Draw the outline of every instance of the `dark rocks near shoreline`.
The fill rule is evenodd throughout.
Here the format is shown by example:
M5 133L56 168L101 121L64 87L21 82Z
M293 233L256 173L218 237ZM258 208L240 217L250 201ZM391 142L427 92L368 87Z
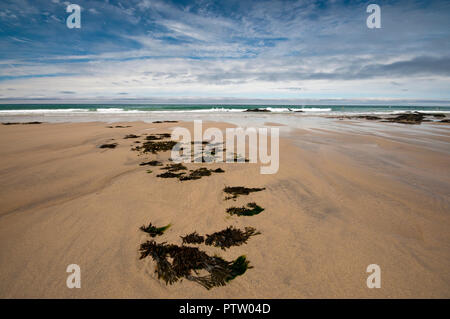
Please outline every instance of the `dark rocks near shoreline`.
M442 113L432 113L412 112L401 114L396 116L388 117L383 117L368 115L362 115L354 116L350 115L333 117L331 118L336 118L340 120L347 119L362 119L374 121L379 121L384 122L406 124L420 124L423 122L434 122L426 118L445 119L439 122L447 121L445 120L446 115Z
M384 122L392 122L404 124L421 124L425 117L425 115L421 113L417 112L418 113L411 113L401 114L397 116L391 118L387 118L382 121Z
M1 124L3 125L32 125L43 124L43 122L34 121L32 122L5 122Z
M167 123L178 123L178 121L171 120L167 120L161 121L157 120L159 121L153 121L152 123L156 124Z
M251 109L247 109L244 111L242 112L270 112L272 111L262 108L253 108Z

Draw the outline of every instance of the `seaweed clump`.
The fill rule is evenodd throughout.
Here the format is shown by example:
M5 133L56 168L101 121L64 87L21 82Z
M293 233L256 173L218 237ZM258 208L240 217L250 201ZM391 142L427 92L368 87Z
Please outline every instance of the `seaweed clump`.
M204 242L204 236L200 235L196 232L194 232L185 236L181 236L182 242L183 244L187 243L188 244L200 244Z
M165 170L167 170L169 172L176 172L182 170L187 170L187 167L185 166L181 163L171 163L173 164L169 164L162 168L160 169Z
M107 128L128 128L133 126L126 125L128 126L117 125L115 126L107 126Z
M171 225L171 224L161 227L156 227L151 224L153 223L149 223L148 227L144 225L140 227L140 230L147 233L152 237L154 237L162 235Z
M204 176L209 176L211 175L211 171L208 169L203 167L195 170L191 170L189 174L190 175L180 177L180 181L192 180L196 180L199 179Z
M129 134L125 136L124 139L131 139L137 138L141 137L134 134Z
M227 186L222 190L226 193L232 195L225 198L226 200L229 199L234 199L238 197L240 195L248 195L252 192L258 192L266 189L264 188L248 188L240 186L231 187Z
M145 258L150 255L156 263L155 272L159 279L164 280L166 284L173 284L183 277L191 281L198 283L208 290L217 286L223 286L228 282L238 276L243 274L247 269L252 268L244 255L231 262L225 260L217 256L210 256L196 247L180 246L163 243L159 244L152 240L141 244L140 249L141 254L140 259ZM204 270L210 274L205 276L199 276L199 270ZM171 263L168 259L171 258Z
M162 141L154 142L152 141L148 141L139 146L136 147L132 150L141 151L144 153L147 153L151 152L151 153L155 154L162 151L162 152L171 150L177 143L178 142L172 141Z
M170 171L168 171L157 175L156 176L160 178L179 178L184 174L185 174L184 172L178 173L174 173Z
M110 144L103 144L98 147L101 148L108 148L112 149L116 147L118 144L116 143L112 143Z
M213 173L222 173L226 171L222 170L224 169L218 168L214 170L211 170L204 167L202 167L195 170L191 170L188 175L183 176L179 178L181 182L182 181L191 180L196 180L201 178L204 176L210 176L212 172Z
M246 216L251 216L256 215L265 210L254 202L247 204L247 207L243 206L244 207L233 207L227 208L226 212L231 215Z
M144 162L143 162L138 165L143 166L147 165L152 166L162 166L162 163L160 161L152 160L154 161Z
M221 231L217 232L210 235L206 235L205 244L217 247L219 247L224 250L232 246L239 246L246 243L248 239L252 236L260 234L260 232L257 232L255 228L249 227L245 227L244 231L237 229L231 226Z
M167 133L160 133L156 134L148 135L146 138L146 140L160 140L162 139L171 137L171 134Z

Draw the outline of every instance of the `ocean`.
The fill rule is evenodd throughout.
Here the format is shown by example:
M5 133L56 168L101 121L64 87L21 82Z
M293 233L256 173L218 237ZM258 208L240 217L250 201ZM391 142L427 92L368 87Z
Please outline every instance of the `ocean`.
M108 122L129 121L148 121L169 119L184 120L193 120L198 118L216 121L231 119L235 120L242 117L248 118L253 117L268 121L282 116L285 120L287 115L291 114L293 119L308 116L315 116L319 117L330 116L367 114L384 115L415 111L419 111L431 113L437 112L442 113L450 113L450 106L383 106L351 105L347 106L339 105L266 105L196 104L108 104L0 104L0 122L16 122L31 121L54 122L75 122L98 121ZM271 112L243 112L249 109L264 109Z

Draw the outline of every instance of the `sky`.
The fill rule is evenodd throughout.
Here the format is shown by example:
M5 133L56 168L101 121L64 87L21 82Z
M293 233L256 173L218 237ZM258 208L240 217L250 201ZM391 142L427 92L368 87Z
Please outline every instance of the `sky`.
M450 1L339 1L281 1L211 0L185 1L136 0L119 1L107 0L90 1L32 0L0 1L0 103L49 101L132 102L228 103L251 101L288 101L292 103L340 101L362 104L385 103L412 104L450 104ZM366 8L372 2L381 7L381 28L368 29ZM81 28L68 28L66 7L71 3L81 6Z

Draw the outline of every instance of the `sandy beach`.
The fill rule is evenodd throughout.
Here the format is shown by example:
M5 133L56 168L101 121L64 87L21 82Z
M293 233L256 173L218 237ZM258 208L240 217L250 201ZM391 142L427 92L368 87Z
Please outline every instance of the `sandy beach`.
M191 122L167 123L45 123L37 125L0 125L0 298L450 298L450 131L447 124L424 124L419 126L351 120L328 119L331 128L301 129L266 120L266 126L281 128L279 172L271 175L260 175L259 164L199 163L186 164L190 170L202 167L221 168L226 172L188 181L156 177L161 167L139 166L141 162L155 160L168 163L170 152L143 155L131 150L145 134L168 133L176 126L192 128ZM262 234L251 237L246 244L225 250L203 244L197 246L211 255L216 254L230 261L244 254L253 267L224 286L208 290L192 281L184 280L168 285L156 277L152 258L140 259L139 246L150 237L138 228L150 222L155 225L173 225L155 241L181 245L181 236L194 232L209 234L232 225L237 228L253 227ZM225 210L231 206L242 206L250 202L255 202L265 210L256 216L230 216ZM224 186L265 187L263 191L225 201ZM366 267L376 263L381 268L382 284L381 289L368 289ZM68 264L78 264L81 269L81 289L67 289ZM224 129L232 124L208 122L203 125ZM369 125L376 126L377 135L361 128ZM118 143L116 148L98 148L104 143ZM136 139L123 139L128 133L141 137ZM433 134L422 127L435 127Z

